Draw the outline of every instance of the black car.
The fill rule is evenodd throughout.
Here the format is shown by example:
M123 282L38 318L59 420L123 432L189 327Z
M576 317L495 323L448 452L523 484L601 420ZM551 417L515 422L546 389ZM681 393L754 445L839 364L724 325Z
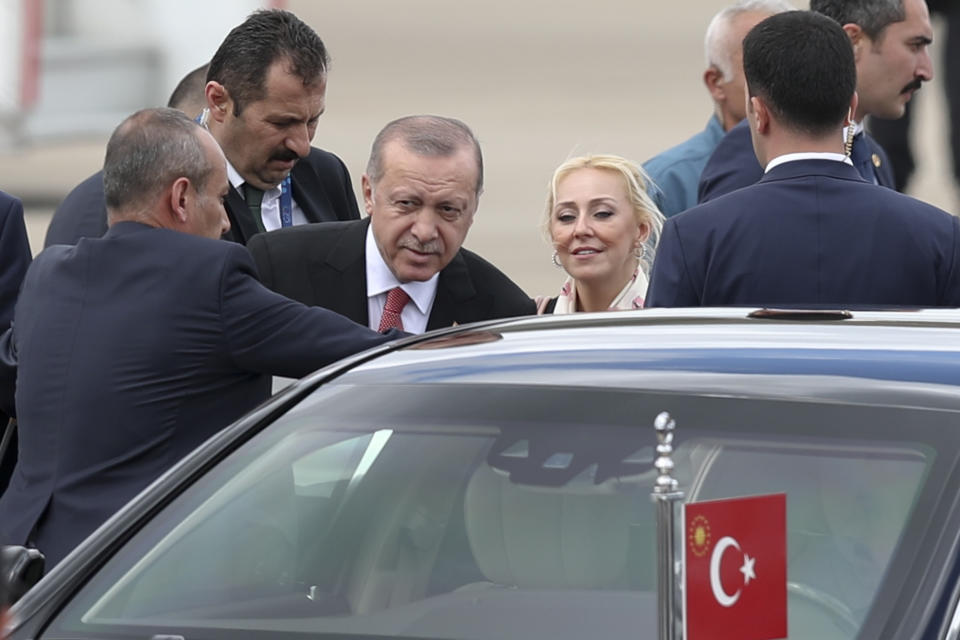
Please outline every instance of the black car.
M478 324L413 338L355 357L303 379L210 441L151 486L54 569L15 606L10 636L13 640L332 638L546 639L655 637L656 621L653 418L666 410L676 419L675 474L689 501L775 493L786 493L789 638L957 638L960 583L960 315L956 312L786 312L731 309L629 312L534 318Z

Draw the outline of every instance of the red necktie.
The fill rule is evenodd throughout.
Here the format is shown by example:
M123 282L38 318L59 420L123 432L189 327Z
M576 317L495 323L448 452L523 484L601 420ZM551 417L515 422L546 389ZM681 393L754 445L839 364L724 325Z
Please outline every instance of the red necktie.
M396 287L388 292L386 302L379 326L378 331L382 332L392 328L403 330L403 326L401 316L402 310L410 299L408 294L401 287Z

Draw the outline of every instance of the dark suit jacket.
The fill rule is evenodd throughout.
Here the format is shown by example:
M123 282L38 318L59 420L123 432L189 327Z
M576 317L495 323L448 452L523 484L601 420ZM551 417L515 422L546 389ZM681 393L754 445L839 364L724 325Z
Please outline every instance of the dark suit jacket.
M701 174L698 190L698 203L703 203L741 188L757 183L765 173L755 154L747 120L743 120L733 128L723 137L711 156ZM864 134L864 141L868 144L870 153L877 155L880 160L880 167L875 167L874 171L878 184L893 189L895 184L892 166L883 148L868 134Z
M865 182L851 165L827 160L807 160L786 163L771 170L760 182L686 211L666 221L655 260L646 306L712 306L725 305L813 307L960 306L960 222L946 212L886 188Z
M8 328L13 318L15 306L21 283L31 261L31 252L24 222L21 200L0 191L0 335ZM5 376L0 366L0 438L6 427L9 415L14 414L13 397L15 385L15 376L9 370ZM5 459L0 459L0 495L4 490L11 473L16 449L15 439Z
M306 304L326 307L365 325L369 323L366 280L365 241L369 218L360 221L295 227L261 234L253 239L248 246L266 286L288 297ZM427 325L428 330L483 320L534 314L536 310L533 301L498 269L474 253L462 248L439 275L437 292Z
M107 216L103 184L103 171L101 170L81 182L67 195L54 212L45 236L44 247L60 244L74 245L83 237L102 237L107 231Z
M295 163L291 176L294 199L309 222L322 222L338 220L356 220L360 217L348 170L342 161L334 154L313 147L308 156ZM73 245L82 237L101 237L107 230L107 219L102 180L103 176L101 171L82 182L70 192L54 213L45 238L45 247L57 244ZM258 231L241 195L231 187L225 205L232 228L223 238L243 244Z
M14 309L21 283L32 258L24 221L23 208L20 200L0 191L0 333L8 327L13 317Z
M324 309L310 308L278 295L259 284L252 260L244 247L129 222L115 224L103 238L81 240L76 246L54 246L37 256L26 277L16 312L13 341L19 360L16 402L19 421L20 457L8 490L0 499L0 544L24 544L31 536L52 566L90 532L170 466L209 437L269 397L270 374L297 378L347 355L383 342L399 334L381 335Z

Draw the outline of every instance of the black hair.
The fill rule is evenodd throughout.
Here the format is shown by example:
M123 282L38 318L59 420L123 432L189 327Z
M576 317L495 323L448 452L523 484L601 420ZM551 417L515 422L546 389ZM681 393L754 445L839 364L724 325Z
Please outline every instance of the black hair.
M289 66L288 70L302 80L305 86L315 84L323 78L329 65L329 57L323 42L314 30L290 12L276 9L255 11L243 23L231 30L212 58L206 78L207 82L216 81L226 88L234 102L234 115L239 115L245 105L264 98L267 71L277 60L284 60Z
M863 32L873 40L877 38L889 24L905 20L906 16L903 0L810 0L810 10L831 18L841 25L850 24L857 24Z
M833 20L817 13L806 11L792 11L773 16L761 22L748 33L743 44L743 67L749 95L760 97L783 125L808 135L822 136L841 126L848 112L856 86L856 69L852 45L845 31Z
M167 103L167 107L184 111L186 105L203 101L203 96L206 83L206 77L209 65L208 63L193 70L183 77L177 85L171 95Z

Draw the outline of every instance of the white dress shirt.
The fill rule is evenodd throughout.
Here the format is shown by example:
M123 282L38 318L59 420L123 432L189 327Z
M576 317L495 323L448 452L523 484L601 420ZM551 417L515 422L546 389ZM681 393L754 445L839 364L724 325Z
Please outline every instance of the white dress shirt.
M410 300L402 310L401 321L406 332L414 334L424 333L436 294L439 274L434 274L428 281L414 281L403 283L399 282L384 260L375 241L371 224L367 231L365 245L365 256L369 327L374 330L378 330L383 313L388 292L399 285L409 296Z
M261 217L265 230L270 231L281 228L280 209L280 202L281 188L279 184L272 188L264 191L263 199L261 205ZM229 182L239 193L241 197L245 198L243 186L246 181L234 168L231 163L227 160L227 170ZM292 222L294 226L304 224L308 222L303 212L298 205L295 199L292 199Z

